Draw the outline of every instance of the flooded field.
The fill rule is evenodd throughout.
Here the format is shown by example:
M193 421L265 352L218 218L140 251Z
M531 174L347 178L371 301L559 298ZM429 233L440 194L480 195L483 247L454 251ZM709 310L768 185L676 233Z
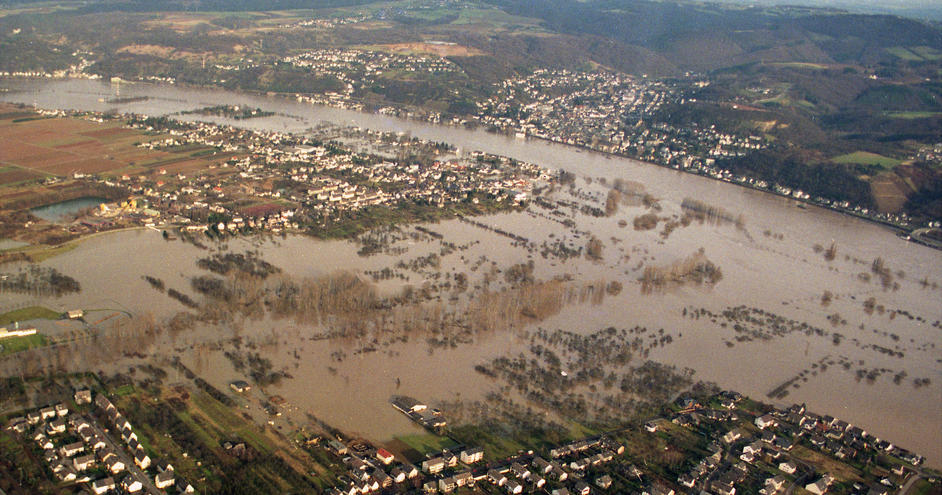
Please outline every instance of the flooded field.
M51 222L59 222L66 220L84 210L96 207L100 204L108 200L104 198L90 197L83 197L47 205L30 210L33 215L44 220Z
M215 275L197 264L211 255L252 253L282 270L265 281L269 285L350 271L386 299L409 293L415 303L372 312L364 324L346 314L277 313L272 309L230 314L214 323L201 322L181 331L158 331L125 357L68 356L68 366L117 371L143 359L159 363L175 356L219 389L248 373L236 365L247 354L267 358L283 378L252 390L253 398L281 395L289 406L275 424L304 425L316 420L380 441L418 428L388 404L390 395L401 394L444 405L484 400L494 393L527 403L504 373L483 374L479 368L499 369L497 358L523 356L574 377L594 365L548 335L592 336L612 326L618 339L632 342L630 367L651 361L693 371L693 377L778 404L806 403L811 411L837 416L927 457L929 466L942 466L942 252L903 241L885 227L816 208L800 209L786 199L626 160L531 141L503 144L504 137L297 104L289 101L245 96L247 104L300 117L254 119L237 125L302 126L319 118L358 119L361 126L396 130L577 172L578 180L546 190L523 211L374 233L355 241L318 241L298 236L203 241L205 249L180 241L165 241L158 231L143 229L98 236L82 242L76 249L43 262L81 282L81 293L39 300L52 309L95 309L93 321L117 315L88 329L50 322L42 330L82 338L132 316L152 315L157 322L182 312L201 312L219 302L193 288L192 277L206 276L237 283L237 275ZM551 283L577 294L558 298L552 310L519 309L526 317L502 318L479 325L477 301L493 302L496 313L513 289ZM184 94L178 88L135 85L121 93L147 93L153 97L121 109L146 112ZM89 82L41 87L29 96L3 95L54 107L65 91L91 91ZM603 409L607 398L619 397L617 390L588 379L573 389L592 407ZM178 107L203 107L233 96L224 92L197 91ZM561 362L549 366L532 352L536 343L554 349ZM198 311L167 295L171 287L201 307ZM37 298L23 294L2 294L9 304L32 302ZM622 372L626 365L605 367L605 373ZM255 406L248 409L261 420L267 417ZM161 281L162 291L144 277ZM7 373L18 364L3 362Z

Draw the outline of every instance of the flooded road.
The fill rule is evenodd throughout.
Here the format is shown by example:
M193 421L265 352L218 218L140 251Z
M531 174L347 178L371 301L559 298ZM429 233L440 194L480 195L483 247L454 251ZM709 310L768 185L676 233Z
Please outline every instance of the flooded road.
M554 210L532 203L525 211L474 218L481 226L454 220L426 226L462 249L444 254L439 241L419 235L393 242L397 254L357 255L359 245L345 241L318 241L298 236L235 239L203 249L178 241L164 241L156 231L143 229L99 236L80 243L76 249L43 262L81 281L82 293L39 301L53 309L113 308L165 317L187 308L153 288L142 278L149 275L198 300L189 278L204 273L195 262L215 251L258 251L262 258L295 277L316 277L344 269L372 281L370 273L388 268L402 277L375 282L382 293L390 294L467 274L470 294L480 294L487 283L498 290L507 267L532 260L535 279L567 278L574 281L617 280L625 289L597 303L575 303L528 327L475 335L473 342L445 348L430 345L420 333L395 342L381 335L355 339L321 339L331 325L309 325L286 319L245 320L224 328L210 327L161 338L150 348L154 356L180 354L186 364L223 390L231 380L242 378L222 352L236 336L292 376L263 390L266 394L283 396L291 406L286 419L302 425L309 414L336 427L382 441L417 428L388 404L390 394L407 394L431 402L481 399L500 385L473 368L495 357L525 353L531 342L525 333L538 327L587 334L610 326L664 329L673 342L650 349L647 359L696 370L695 378L779 404L806 403L811 411L837 416L925 456L930 466L942 466L942 252L900 240L886 227L818 208L799 208L784 198L650 165L538 141L521 141L488 133L309 105L278 98L143 84L121 85L120 97L148 96L147 100L115 105L97 101L116 96L111 85L93 81L3 81L0 86L11 88L0 100L36 104L40 107L162 114L236 102L281 114L273 117L227 122L237 126L301 132L323 120L397 132L508 156L592 178L545 195L549 203L602 205L615 178L636 182L660 201L657 212L639 204L624 204L611 216L596 217L562 205ZM639 281L647 268L672 267L700 251L723 272L717 284L673 284L645 294ZM697 221L664 234L664 224L685 214L682 204L689 197L744 218L741 226ZM752 308L783 319L782 329L735 330L736 322L721 315L732 308ZM580 251L593 235L603 243L601 260L554 255L557 242ZM413 270L396 265L439 252L439 266ZM659 217L657 228L636 231L632 221L649 212ZM29 295L3 294L10 305L31 302ZM525 246L494 231L510 232L529 240ZM768 399L767 394L784 384L788 395ZM888 284L874 271L877 258L885 268ZM795 329L801 323L820 330L816 333ZM824 250L833 244L835 253L829 261ZM708 316L691 317L695 310L709 310ZM450 288L439 293L447 306ZM47 331L69 331L50 324Z

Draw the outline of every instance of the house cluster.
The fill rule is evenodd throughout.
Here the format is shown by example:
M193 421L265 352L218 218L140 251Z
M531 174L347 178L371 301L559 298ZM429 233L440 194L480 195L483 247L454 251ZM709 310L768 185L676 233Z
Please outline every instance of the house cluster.
M330 440L326 446L329 451L341 458L346 470L346 474L340 477L341 485L333 487L328 493L332 495L348 495L377 493L395 486L406 486L413 485L421 478L421 473L417 467L407 462L397 460L395 455L383 448L377 448L365 443L358 443L351 447L338 440Z
M366 21L368 16L361 14L343 17L334 17L323 19L307 19L288 24L284 24L278 25L279 29L318 28L331 28L342 25L354 24Z
M132 216L139 221L160 221L198 230L204 229L208 218L220 219L212 224L219 232L240 232L249 229L277 232L304 228L346 212L378 205L391 206L406 201L438 206L486 197L513 203L526 200L536 180L550 180L551 175L539 167L507 158L472 152L463 157L433 161L426 165L390 160L286 133L242 130L227 126L199 122L189 123L138 117L132 120L132 126L149 131L167 132L172 136L158 144L146 143L140 146L154 147L202 145L238 154L193 176L160 170L157 175L124 176L98 180L109 186L126 188L141 199L129 205L117 203L100 210L101 217ZM409 139L397 139L394 134L361 131L356 136L375 145L389 146L391 142L404 153L419 148L433 152L448 151L432 143Z
M341 48L313 50L285 57L280 62L306 69L316 74L333 76L342 82L345 88L340 92L331 91L318 95L299 96L299 100L345 108L361 109L363 105L353 100L354 93L365 88L369 88L381 80L384 74L409 73L415 75L424 74L461 73L460 67L443 57L399 54L370 50Z
M438 479L425 482L422 489L427 493L448 493L464 485L474 486L480 483L486 483L510 495L526 493L550 493L554 495L588 495L595 490L606 490L613 484L612 477L606 474L589 475L589 470L598 473L601 466L613 460L617 454L624 453L624 446L606 437L597 437L571 443L550 451L550 460L528 453L481 468L472 469L470 465L484 453L479 449L445 452L440 456L423 461L423 469L431 475L437 475Z
M684 127L677 127L665 122L649 122L664 104L676 100L675 89L659 81L606 72L573 72L565 70L537 70L532 75L505 80L495 94L478 104L477 121L486 126L522 136L531 136L572 145L588 147L601 151L627 155L669 166L676 165L685 168L703 165L706 159L741 155L748 151L765 147L764 139L756 136L741 136L718 131L715 126L700 127L693 123Z
M393 454L382 448L378 449L360 444L350 447L336 440L329 441L325 448L341 458L347 469L342 485L334 488L331 493L351 495L376 492L395 486L418 493L451 493L463 487L488 486L488 491L517 495L525 493L550 493L554 495L587 495L597 490L603 492L613 484L612 477L601 472L602 466L624 452L624 446L607 437L594 437L552 449L548 460L529 452L484 466L484 449L460 446L427 456L420 464L420 470L407 462L398 462ZM406 410L412 409L405 400L400 404Z
M769 411L758 415L739 411L737 405L743 398L736 392L724 392L714 398L719 407L704 406L691 399L681 399L678 403L679 410L672 419L673 423L710 434L709 455L701 459L687 472L680 475L676 480L679 485L687 489L720 495L757 492L766 495L784 493L791 485L798 484L816 495L824 494L836 480L829 473L817 474L811 465L792 456L791 450L799 442L819 449L823 453L840 461L851 461L865 454L885 453L917 467L923 458L871 436L861 429L837 418L816 415L797 405L784 409L773 408ZM853 492L865 495L885 494L887 485L892 485L891 481L885 478L871 484L858 483ZM649 433L659 431L656 422L649 422L645 428ZM743 428L741 420L751 418L754 429ZM905 472L900 468L895 474L902 476ZM758 487L755 479L762 479Z
M151 483L162 493L193 493L194 489L189 483L175 476L172 465L153 461L140 443L130 423L104 395L99 394L93 399L97 415L88 415L73 411L64 403L28 412L25 417L12 418L7 427L18 434L30 436L43 451L43 458L59 481L67 484L84 483L95 495L153 493L144 483ZM74 405L78 410L90 412L93 396L91 390L84 389L74 392ZM153 473L153 479L142 479L148 473Z

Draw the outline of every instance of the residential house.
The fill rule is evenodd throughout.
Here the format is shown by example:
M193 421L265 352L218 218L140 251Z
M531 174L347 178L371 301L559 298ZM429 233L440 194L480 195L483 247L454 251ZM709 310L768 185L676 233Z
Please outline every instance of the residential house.
M531 473L529 469L517 462L513 462L510 469L516 477L522 480L528 479Z
M687 488L691 488L697 483L698 477L695 471L681 474L677 480L679 484Z
M770 414L765 414L755 419L755 424L758 428L763 429L768 427L773 426L777 423L776 422L775 418Z
M419 476L420 473L417 467L411 464L406 463L401 466L402 471L403 471L408 479L413 479Z
M142 448L140 448L135 451L134 457L134 461L136 465L142 469L147 469L151 465L151 461L150 457L146 454Z
M545 485L546 481L543 477L537 474L532 474L530 478L530 482L538 489L542 488Z
M499 486L502 486L507 483L508 479L505 475L496 469L490 469L487 474L488 479L490 482Z
M475 448L466 449L460 452L460 461L465 464L472 464L483 460L483 456L484 452L483 448L479 447L473 447Z
M794 474L797 470L797 464L792 461L786 461L788 462L783 462L779 464L778 469L787 474Z
M605 474L595 479L595 485L603 489L608 489L612 485L613 481L609 475Z
M8 428L19 433L24 433L28 429L29 423L25 417L15 417L8 422Z
M395 483L401 483L405 481L406 477L405 473L403 471L400 467L394 467L389 473Z
M469 471L464 471L454 475L455 480L458 487L468 486L474 484L474 478L473 474Z
M329 449L334 453L338 455L345 455L348 451L347 446L340 442L336 440L332 440L328 442Z
M772 493L776 492L780 490L784 487L786 480L782 475L778 475L766 479L765 484L768 493Z
M97 495L101 495L106 493L111 490L114 490L116 486L113 478L108 477L101 479L97 480L92 483L92 488L93 492Z
M550 474L555 477L558 481L562 482L569 478L569 473L565 471L562 467L557 464L553 463L553 468Z
M92 395L91 390L87 389L83 389L75 392L74 396L74 400L77 405L87 404L92 402Z
M553 490L552 489L551 495L570 495L570 493L568 489L564 487L562 488L557 488Z
M388 465L394 461L395 457L393 454L386 450L382 448L378 449L376 454L376 458L382 462L383 464Z
M76 471L84 471L92 467L95 463L95 456L90 454L83 456L77 457L73 459L73 466Z
M53 407L48 407L40 409L40 415L43 420L52 419L56 417L57 413Z
M175 484L177 489L179 493L187 493L185 494L195 493L195 488L188 482L182 479L177 479Z
M516 480L508 480L505 487L508 493L512 495L518 495L522 493L524 488L522 484Z
M42 420L42 416L37 410L28 412L26 417L29 424L34 425L38 424Z
M731 483L721 480L716 480L711 483L711 487L713 491L718 495L736 495L736 490L735 486Z
M106 398L103 394L98 394L95 398L95 402L97 407L102 410L106 412L110 410L115 409L115 407L110 400Z
M68 407L63 403L60 403L54 406L56 413L59 417L63 417L68 415L69 411Z
M47 427L47 434L52 435L63 433L66 431L66 421L61 418L55 420L50 422Z
M132 476L127 476L122 480L121 485L123 490L130 494L141 492L143 489L143 484Z
M544 474L549 474L553 468L551 464L547 461L538 456L532 460L532 466Z
M57 468L61 465L61 469L54 469L54 472L58 479L63 482L69 482L77 480L77 473L71 468L61 463Z
M441 492L445 493L449 493L456 489L457 485L456 480L452 477L446 477L438 480L438 488Z
M85 450L85 446L83 442L79 441L63 446L60 451L64 457L72 457L84 451Z
M127 469L124 462L119 459L117 455L111 454L104 462L110 472L114 474L117 474Z
M422 462L422 470L430 474L435 474L441 472L445 467L445 463L443 459L439 457L435 457L437 458L428 459Z
M723 435L722 439L724 443L730 444L738 440L743 436L744 432L740 428L736 428L729 431Z
M106 443L104 441L100 436L96 434L89 442L89 446L96 451L106 447Z
M591 492L591 488L588 484L583 481L580 481L575 484L574 489L574 493L580 495L589 495Z
M834 479L831 475L826 474L816 481L805 486L806 490L815 495L821 495L825 493Z
M167 470L157 474L154 480L155 486L160 489L164 489L173 485L175 481L174 472L171 470Z
M393 478L380 469L374 469L371 475L372 479L379 483L380 487L387 488L393 485Z

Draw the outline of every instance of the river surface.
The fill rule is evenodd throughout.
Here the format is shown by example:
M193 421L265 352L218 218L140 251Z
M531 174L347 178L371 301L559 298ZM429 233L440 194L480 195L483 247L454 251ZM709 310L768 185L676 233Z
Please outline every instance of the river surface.
M157 116L222 104L247 104L279 115L246 120L184 116L247 128L299 132L326 121L448 142L465 150L481 150L580 174L575 190L550 192L547 199L600 204L607 189L597 178L635 181L660 200L660 217L680 216L682 200L690 197L744 217L744 227L695 223L662 237L661 229L634 231L632 218L649 211L640 205L624 205L614 216L598 218L567 210L563 217L574 220L576 229L564 227L553 214L532 204L527 211L477 218L480 223L528 238L533 245L561 240L580 248L592 234L605 244L603 261L546 257L493 232L454 220L427 226L452 243L470 247L442 257L439 274L469 273L472 286L484 283L486 271L532 260L537 280L566 275L577 281L619 280L625 290L598 303L572 304L537 326L588 334L609 326L663 328L674 342L651 350L649 359L697 370L695 377L782 405L805 402L811 411L837 416L927 457L929 465L942 466L942 328L942 252L900 240L889 228L817 207L800 208L785 198L639 162L536 140L519 140L484 132L305 104L282 98L153 84L114 85L88 80L0 80L0 100L33 104L41 108L131 112ZM281 420L303 423L305 414L378 441L417 429L387 404L390 395L400 393L431 401L478 400L497 385L472 369L491 358L525 351L530 343L520 329L477 336L472 344L434 350L418 337L358 354L370 342L310 339L321 330L297 321L265 319L227 329L207 328L157 341L157 348L177 349L185 362L221 388L240 375L212 342L238 334L295 377L265 391L285 397L294 413ZM141 277L148 274L193 297L188 278L201 272L194 263L209 252L181 242L164 241L156 231L143 229L93 237L73 250L44 262L80 280L83 293L42 301L53 309L89 308L169 315L186 308L152 289ZM287 238L233 240L210 250L259 250L266 260L297 276L317 276L341 269L365 274L438 251L438 242L399 240L400 253L360 257L353 242ZM686 317L683 311L703 307L715 313L737 306L752 307L826 330L826 337L794 332L766 339L741 340L723 319ZM669 266L701 250L724 273L717 285L679 285L644 295L638 282L644 266ZM406 278L379 282L379 290L392 294L406 285L420 287L434 277L432 272L401 270ZM898 287L884 288L870 273L873 259L882 258ZM799 375L787 398L766 399L766 392ZM118 104L102 102L117 97L148 96L147 100ZM836 245L836 256L830 262L814 247ZM860 379L857 370L884 369L874 380ZM884 311L865 312L863 302L872 297ZM29 302L27 296L5 295L14 304ZM824 291L832 293L831 303L821 304ZM929 385L915 386L916 379L929 379ZM899 384L891 378L905 371Z

